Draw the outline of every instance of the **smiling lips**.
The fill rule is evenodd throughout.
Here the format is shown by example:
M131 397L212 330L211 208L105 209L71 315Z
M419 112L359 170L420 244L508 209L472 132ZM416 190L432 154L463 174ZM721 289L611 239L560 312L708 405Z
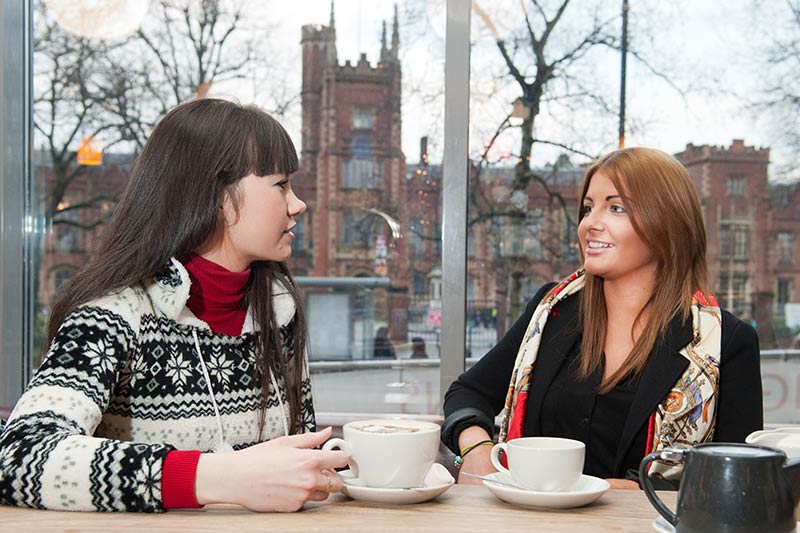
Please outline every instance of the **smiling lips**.
M603 252L614 247L614 244L598 241L588 241L586 249L586 253L590 255L595 255Z

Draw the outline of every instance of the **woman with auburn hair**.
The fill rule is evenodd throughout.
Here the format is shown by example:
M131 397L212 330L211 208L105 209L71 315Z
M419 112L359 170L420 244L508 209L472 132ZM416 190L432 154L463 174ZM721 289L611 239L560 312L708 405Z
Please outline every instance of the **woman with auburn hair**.
M503 412L499 441L531 436L563 437L582 441L586 447L584 474L610 479L613 488L637 488L639 463L646 454L665 447L682 447L710 441L743 442L748 433L762 428L763 420L758 338L754 329L719 307L710 291L706 258L706 235L701 208L691 179L678 159L650 148L629 148L610 153L589 167L580 193L578 236L583 267L563 281L543 286L526 307L525 312L491 351L453 383L445 395L443 441L456 454L463 473L486 474L494 471L489 455L492 440L495 416ZM656 463L650 472L659 488L674 488L681 475L680 467ZM460 476L458 482L472 482L471 478Z
M217 99L198 99L173 108L156 126L133 167L128 184L105 231L99 250L60 292L51 312L49 327L50 348L0 436L0 503L61 510L152 511L232 502L257 511L293 511L309 500L323 500L343 486L334 469L348 464L344 452L312 450L330 437L330 428L316 433L306 354L306 326L296 287L285 262L291 254L292 229L307 206L293 193L289 176L299 168L295 147L281 124L258 108Z

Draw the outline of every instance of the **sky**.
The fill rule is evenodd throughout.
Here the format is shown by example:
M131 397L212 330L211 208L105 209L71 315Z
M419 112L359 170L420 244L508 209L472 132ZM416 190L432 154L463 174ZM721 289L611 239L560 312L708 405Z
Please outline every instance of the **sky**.
M629 39L632 49L638 50L648 63L628 56L626 146L651 146L675 153L683 149L687 143L729 146L733 139L743 139L747 145L772 148L771 179L784 179L789 158L776 133L780 117L766 115L752 106L763 88L766 69L764 51L773 36L782 34L787 17L779 15L789 0L630 0ZM445 0L398 0L403 87L403 149L409 162L417 161L420 136L427 135L431 162L439 161L443 145L445 25L444 14ZM245 25L257 30L259 50L272 66L269 71L251 79L215 84L210 94L230 96L272 109L275 102L294 96L294 102L280 118L300 144L301 26L329 24L331 0L251 0ZM557 102L545 104L536 121L535 137L567 144L596 157L617 147L617 115L620 87L620 59L618 51L596 46L579 64L576 78L584 85L569 87L570 92L590 91L602 98L607 110L599 114L587 100L569 108ZM473 9L472 22L470 153L474 158L483 151L520 91L510 80L492 34ZM335 9L339 63L349 60L355 63L363 52L374 65L378 59L382 21L390 27L396 0L336 0ZM554 46L568 45L593 18L608 20L611 31L618 34L620 0L572 0L554 34ZM520 0L472 0L491 15L502 38L524 27ZM488 155L503 164L506 158L519 152L516 129L500 134ZM563 149L537 144L532 158L537 166L555 160ZM50 4L71 4L62 0L45 0ZM168 0L179 5L197 0ZM587 158L573 155L575 162L585 162ZM557 0L542 0L549 7ZM96 5L99 0L81 0ZM127 0L138 5L142 0Z
M748 102L759 89L759 54L767 39L757 28L775 29L772 16L785 0L738 0L722 3L716 0L675 1L666 7L651 1L630 0L629 30L631 45L647 51L650 62L671 78L679 92L629 55L628 64L627 97L628 132L625 144L654 146L670 152L681 151L687 143L729 146L733 139L743 138L747 144L763 147L776 145L769 119L748 108ZM443 85L444 29L444 0L431 0L421 14L431 18L428 22L400 20L404 91L403 112L403 150L411 162L417 157L420 135L429 135L433 160L442 146L443 105L440 100L428 101L419 92L441 92ZM355 62L363 51L374 64L379 50L381 20L391 21L394 2L381 0L338 0L335 5L339 62L349 59ZM489 132L494 130L499 115L509 112L515 91L507 88L501 101L483 104L481 92L498 90L495 81L478 82L487 67L502 65L502 60L483 23L473 13L473 96L471 153L479 153ZM299 62L300 27L304 24L328 24L331 3L327 0L300 0L296 2L272 2L269 15L278 21L275 33L290 47L298 47L294 62ZM619 90L619 55L611 52L596 56L597 86L603 87L609 101L617 107ZM601 124L587 117L587 130L603 130L604 139L593 137L586 147L590 153L616 148L617 126L614 117L604 117ZM569 119L541 117L542 129L554 138L560 138L559 125ZM516 0L477 0L486 10L494 7L519 10ZM579 19L594 1L576 0L564 15ZM557 157L559 149L538 149L534 156L542 164ZM773 147L772 179L779 178L780 149ZM497 144L497 153L516 151L516 143L510 138ZM400 17L407 13L408 6L400 2ZM519 17L505 17L511 27Z

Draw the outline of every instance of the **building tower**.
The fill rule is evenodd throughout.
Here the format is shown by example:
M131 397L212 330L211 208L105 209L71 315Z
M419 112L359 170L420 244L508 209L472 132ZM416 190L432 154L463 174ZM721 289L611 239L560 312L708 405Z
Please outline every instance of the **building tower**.
M384 276L391 279L390 299L407 298L409 284L407 238L395 238L387 221L398 220L402 226L407 223L407 195L405 159L401 147L401 72L397 7L394 13L391 37L388 43L384 22L379 61L372 66L363 52L355 65L348 60L340 65L337 52L334 5L332 1L329 26L303 26L302 31L302 145L300 170L295 180L298 193L308 204L308 213L301 218L302 241L292 260L292 268L297 274L319 277L363 277ZM380 250L384 242L388 251L384 266L376 270L376 249ZM391 301L388 308L406 308L408 303Z

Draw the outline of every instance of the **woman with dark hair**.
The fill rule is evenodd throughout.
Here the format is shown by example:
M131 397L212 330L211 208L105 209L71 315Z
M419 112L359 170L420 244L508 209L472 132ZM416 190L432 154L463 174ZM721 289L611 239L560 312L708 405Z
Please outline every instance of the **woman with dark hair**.
M159 122L139 156L97 253L63 288L53 306L48 330L49 350L0 436L0 501L7 504L52 509L149 512L221 502L236 503L254 510L297 511L307 500L321 500L341 488L341 478L332 470L348 463L343 452L311 450L330 437L330 429L316 432L306 356L306 325L296 287L285 263L291 252L295 220L307 207L292 191L289 176L298 169L296 150L280 123L257 108L214 99L201 99L177 106Z
M748 433L761 428L763 421L758 339L753 328L719 307L710 292L706 259L706 235L701 208L691 178L678 160L660 151L646 148L630 148L610 153L588 168L580 195L578 236L583 267L562 282L545 285L528 304L525 312L492 350L452 384L445 397L443 440L459 457L463 472L485 474L494 471L489 454L495 416L503 412L499 440L531 436L565 437L585 442L585 474L609 479L615 488L637 488L639 462L647 453L666 447L681 447L709 441L743 442ZM679 467L656 463L649 473L661 488L673 488L682 474ZM462 475L458 482L473 482Z

